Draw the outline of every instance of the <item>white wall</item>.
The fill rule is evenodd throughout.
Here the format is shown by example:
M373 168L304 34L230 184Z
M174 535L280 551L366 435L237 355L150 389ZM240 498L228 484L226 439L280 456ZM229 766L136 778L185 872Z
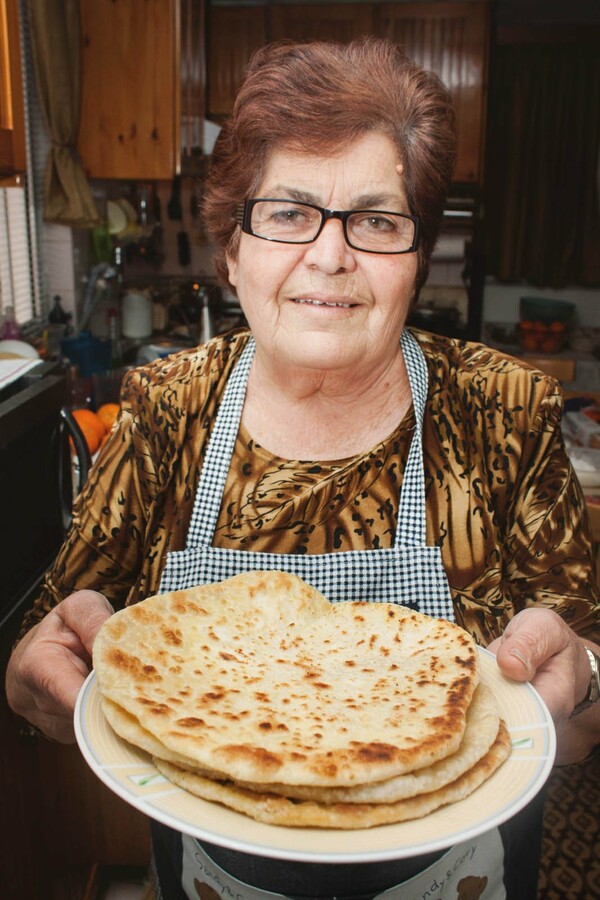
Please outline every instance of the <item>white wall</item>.
M483 322L502 322L513 323L519 321L519 301L522 296L532 296L563 300L575 303L577 308L577 322L580 326L589 327L600 327L600 289L589 289L577 287L571 287L560 290L544 289L525 284L517 285L506 285L500 284L489 278L486 284L484 293L483 316Z

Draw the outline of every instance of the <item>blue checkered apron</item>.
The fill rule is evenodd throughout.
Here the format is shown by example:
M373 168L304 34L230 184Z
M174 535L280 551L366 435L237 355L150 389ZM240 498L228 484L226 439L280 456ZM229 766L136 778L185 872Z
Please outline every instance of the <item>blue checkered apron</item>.
M220 581L241 573L256 570L283 570L298 576L321 592L332 602L370 600L408 605L430 616L454 620L452 601L439 547L426 545L425 489L422 444L422 429L428 386L427 366L421 349L414 337L405 331L402 337L402 347L414 403L416 426L412 439L399 500L398 523L394 545L391 549L359 550L313 555L267 553L215 547L212 544L241 418L249 372L255 349L254 339L250 339L231 375L222 399L207 450L197 490L185 550L169 552L161 580L160 593Z
M412 393L416 423L403 478L394 546L389 549L349 551L316 555L283 554L243 551L212 546L214 535L241 418L249 372L255 350L255 343L251 337L228 381L209 442L197 490L185 550L168 553L160 585L160 593L224 580L237 574L255 570L284 570L299 576L334 602L368 600L404 604L432 616L454 620L451 594L438 547L426 546L425 488L422 445L422 427L428 388L428 373L423 353L413 335L403 332L402 347ZM246 900L283 896L251 886L276 877L287 886L285 897L296 894L291 885L296 878L306 889L306 896L318 896L328 868L294 864L276 876L274 862L207 845L153 822L153 835L158 899L195 898L198 883ZM350 866L345 876L336 866L336 889L328 896L359 896L361 877ZM389 885L405 879L409 873L389 870ZM362 889L360 897L374 896L375 892ZM160 858L159 847L172 846ZM422 869L430 862L423 860ZM348 886L341 884L344 876Z

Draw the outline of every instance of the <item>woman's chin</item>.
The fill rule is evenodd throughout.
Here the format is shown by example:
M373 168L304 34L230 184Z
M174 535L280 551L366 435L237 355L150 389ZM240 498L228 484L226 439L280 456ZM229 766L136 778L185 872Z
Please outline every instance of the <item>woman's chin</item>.
M364 339L364 335L339 334L314 330L286 335L284 340L277 341L275 345L275 357L278 363L302 368L324 370L335 370L359 366L369 355L369 349Z

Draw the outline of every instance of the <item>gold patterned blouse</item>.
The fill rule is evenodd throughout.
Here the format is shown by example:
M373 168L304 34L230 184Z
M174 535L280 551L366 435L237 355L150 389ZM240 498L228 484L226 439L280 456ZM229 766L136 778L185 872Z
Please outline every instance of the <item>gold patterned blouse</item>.
M429 373L429 388L423 435L428 543L440 546L458 621L484 646L501 633L516 612L530 604L555 609L578 633L597 637L600 610L590 529L582 495L566 456L560 430L562 398L555 381L488 347L413 331L425 354ZM157 592L167 552L183 549L207 442L227 379L248 339L242 330L129 372L123 382L121 415L98 458L75 505L72 528L23 627L24 631L74 589L98 589L118 608ZM360 456L332 461L286 460L271 455L240 428L220 511L213 545L253 551L315 554L355 549L389 548L393 544L403 471L415 422L412 408L390 436Z

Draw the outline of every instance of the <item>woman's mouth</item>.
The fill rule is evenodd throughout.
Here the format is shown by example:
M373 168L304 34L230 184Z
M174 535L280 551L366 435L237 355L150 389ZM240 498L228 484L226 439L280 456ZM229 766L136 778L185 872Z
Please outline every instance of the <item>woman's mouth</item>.
M346 309L351 308L356 304L340 301L328 301L305 297L300 297L298 298L291 298L295 303L302 304L306 304L314 306L320 306L336 308L342 308Z

